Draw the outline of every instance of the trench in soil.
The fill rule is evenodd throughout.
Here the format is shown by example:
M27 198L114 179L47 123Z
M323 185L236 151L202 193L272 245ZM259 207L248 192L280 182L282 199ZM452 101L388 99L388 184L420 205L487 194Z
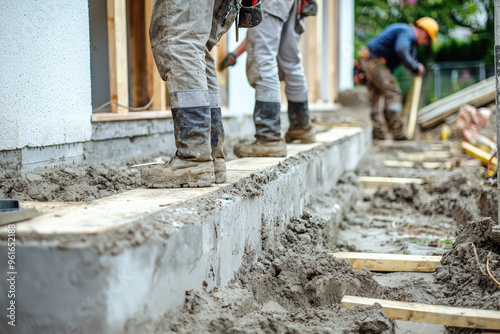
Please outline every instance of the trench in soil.
M127 326L127 332L178 333L447 333L479 333L479 330L388 320L380 306L357 306L346 309L340 309L340 301L344 294L410 302L494 310L500 310L500 287L482 273L488 252L493 251L492 260L500 260L500 238L490 231L498 220L497 216L490 218L496 212L497 190L481 186L486 175L483 167L465 164L452 170L440 169L428 170L420 167L388 169L383 162L409 153L431 151L437 146L426 143L411 143L412 147L393 147L391 143L375 144L356 172L345 173L332 193L319 197L300 219L293 219L275 243L269 241L264 230L262 254L247 254L247 260L230 286L209 291L187 291L184 308L176 312L169 312L159 321L132 319ZM443 261L434 273L372 273L365 269L355 270L346 260L334 258L331 253L336 251L347 251L404 254L443 255ZM426 178L426 183L419 185L403 185L366 191L362 190L357 180L357 175L416 177ZM332 227L330 214L340 203L348 208L338 228ZM495 277L500 277L500 265L496 264L489 268ZM475 258L474 247L478 251L478 263Z

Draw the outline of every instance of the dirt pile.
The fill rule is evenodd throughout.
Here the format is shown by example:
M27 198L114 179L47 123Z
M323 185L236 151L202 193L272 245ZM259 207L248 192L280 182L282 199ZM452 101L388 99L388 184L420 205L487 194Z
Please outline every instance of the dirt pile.
M38 172L21 173L17 172L2 174L0 172L0 198L5 199L18 199L24 201L89 201L100 198L123 192L140 186L140 173L138 169L129 168L128 166L120 167L115 167L104 165L86 165L88 166L69 167Z
M301 218L292 220L280 237L280 241L277 246L264 249L261 256L254 262L250 253L247 258L248 263L244 264L238 273L234 284L228 288L216 289L210 292L187 292L183 309L177 312L169 313L158 323L145 325L129 324L127 332L178 333L354 333L394 333L395 326L384 314L381 306L358 307L340 309L340 301L345 294L375 297L383 297L385 289L376 282L368 270L355 270L346 260L334 258L325 247L330 241L331 234L327 232L327 225L331 223L324 217L306 213Z
M394 325L384 314L381 306L377 305L372 306L354 307L347 309L341 309L337 306L304 309L288 312L278 304L270 302L261 307L255 303L251 294L244 289L233 287L220 290L215 290L210 293L196 293L192 291L187 292L185 305L182 311L167 316L168 320L157 325L153 330L158 333L226 333L250 334L279 333L342 333L346 334L369 333L394 333ZM132 333L133 329L128 327L128 332Z
M497 196L492 189L482 187L481 183L481 179L473 170L459 168L441 176L430 179L426 184L422 185L411 184L405 185L397 185L392 188L388 189L383 188L378 190L374 196L372 206L376 208L402 208L409 205L419 212L425 215L444 215L452 218L460 225L464 224L471 220L485 216L489 216L496 221L498 220L498 212L492 208L497 206Z
M458 229L456 240L451 251L446 253L436 271L437 282L444 287L445 298L441 301L446 304L454 306L481 309L500 310L500 286L493 281L487 274L486 266L487 256L491 251L489 268L492 275L498 280L500 279L500 265L495 261L500 261L500 234L491 232L496 223L487 217L472 221Z

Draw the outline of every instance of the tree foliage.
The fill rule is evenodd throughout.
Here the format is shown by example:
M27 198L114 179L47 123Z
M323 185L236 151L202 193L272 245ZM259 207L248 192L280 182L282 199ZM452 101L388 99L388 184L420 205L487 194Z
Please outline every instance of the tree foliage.
M365 42L377 34L388 25L396 22L407 23L413 23L422 16L429 16L437 20L440 25L440 33L446 35L449 30L459 26L469 27L476 31L485 31L493 20L493 10L494 0L355 0L356 24L356 37L361 42Z

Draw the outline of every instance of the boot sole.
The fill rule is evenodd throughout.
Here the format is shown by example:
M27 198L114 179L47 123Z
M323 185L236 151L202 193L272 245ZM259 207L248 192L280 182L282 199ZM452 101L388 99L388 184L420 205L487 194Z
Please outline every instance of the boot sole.
M177 188L188 187L192 188L201 187L209 187L216 181L212 175L198 174L199 175L190 175L166 180L148 181L143 181L143 185L152 188Z
M217 184L226 183L227 179L226 166L225 161L226 160L218 158L214 160L215 180L216 185Z

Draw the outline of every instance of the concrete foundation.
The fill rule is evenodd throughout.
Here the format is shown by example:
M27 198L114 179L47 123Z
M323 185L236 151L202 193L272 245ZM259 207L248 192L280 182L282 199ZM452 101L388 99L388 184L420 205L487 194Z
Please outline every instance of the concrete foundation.
M229 183L210 188L167 190L139 189L93 202L66 206L30 221L17 224L16 237L16 287L17 323L15 328L7 325L0 329L0 333L133 333L130 323L148 322L183 304L186 290L209 288L229 283L244 261L252 261L264 247L277 247L277 239L291 218L299 216L312 205L315 197L332 192L342 172L354 169L371 144L371 127L336 129L318 136L318 142L310 145L288 145L288 158L246 158L228 162ZM336 226L341 218L346 203L332 203L332 225ZM7 274L6 242L0 244L0 270ZM7 305L8 283L3 279L0 284L0 305ZM7 229L1 228L0 234L4 240ZM4 317L0 324L8 323Z

